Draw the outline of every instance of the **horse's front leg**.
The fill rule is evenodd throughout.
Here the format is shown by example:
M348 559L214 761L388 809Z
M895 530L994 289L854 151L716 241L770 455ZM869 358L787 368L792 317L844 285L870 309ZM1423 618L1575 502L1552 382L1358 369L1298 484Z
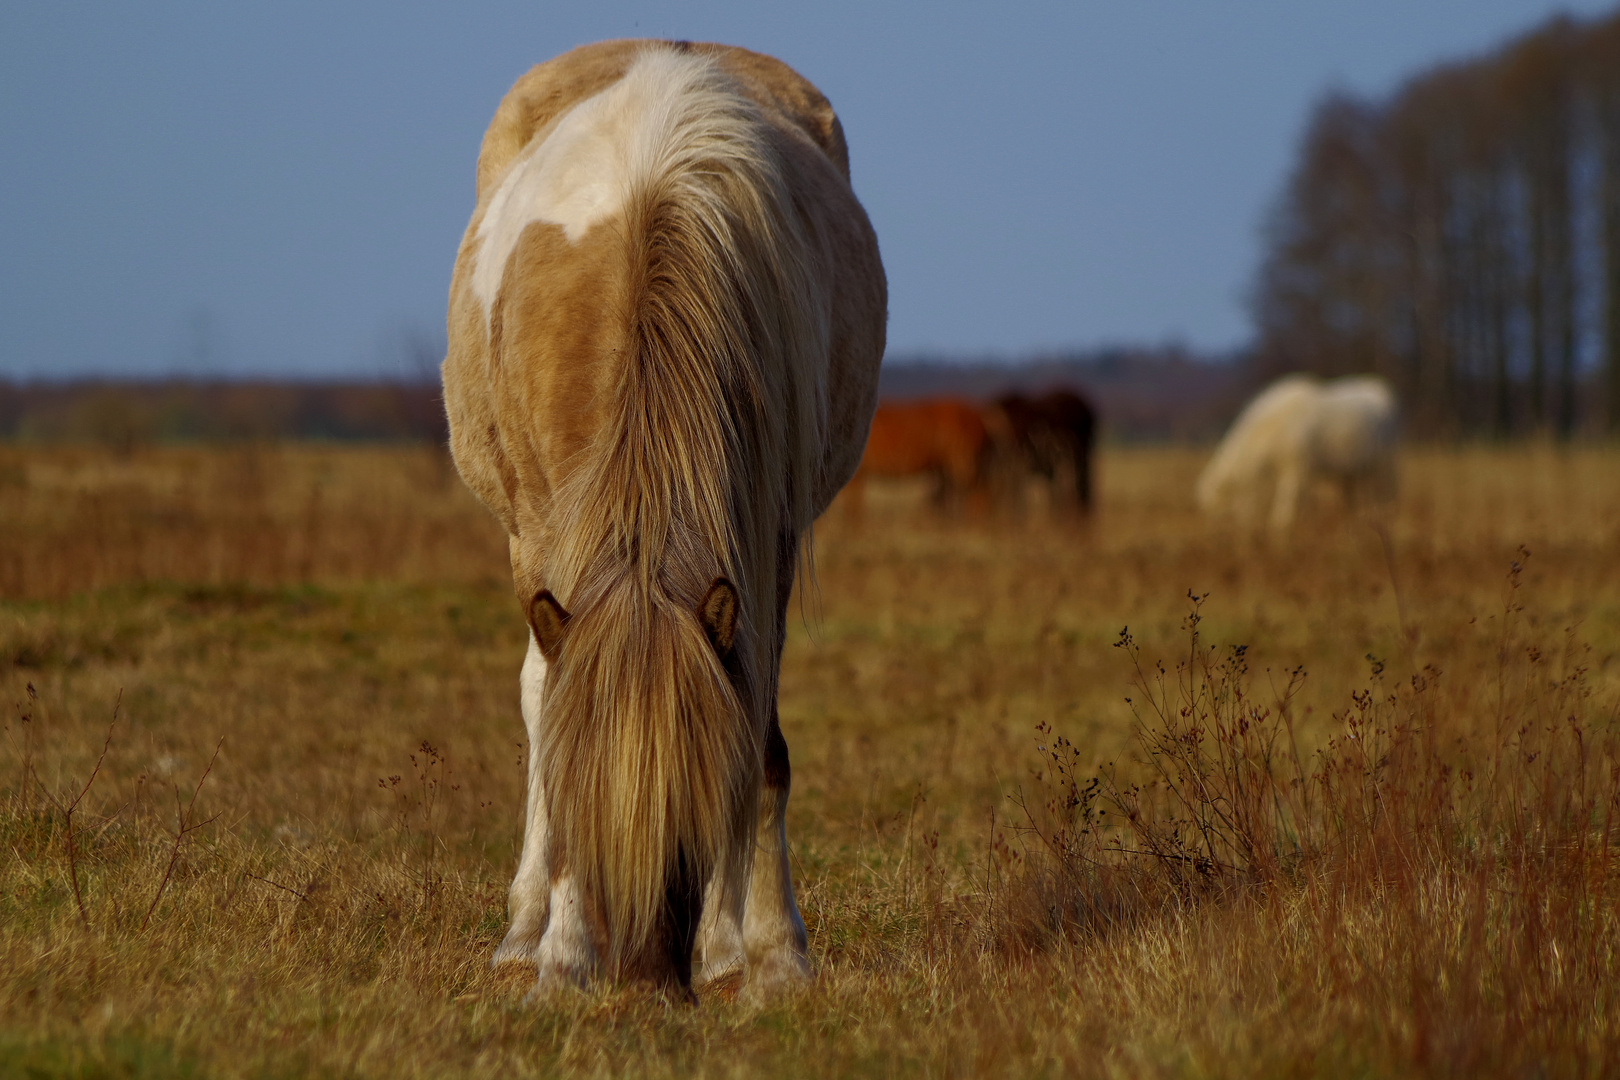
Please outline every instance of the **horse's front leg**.
M1308 478L1306 464L1298 460L1291 460L1282 464L1277 473L1275 490L1269 525L1275 535L1284 536L1288 533L1295 519L1298 507Z
M805 927L795 901L784 817L792 779L788 751L774 712L765 748L764 782L760 795L758 832L743 924L743 944L749 961L748 992L759 997L809 981L811 975Z
M583 899L569 876L553 878L547 852L548 822L538 752L540 746L543 694L547 664L532 635L520 678L522 708L529 740L529 763L524 844L519 866L509 892L510 927L492 963L529 962L539 967L538 993L565 986L582 986L596 970L597 958L588 928Z
M583 988L599 969L598 958L586 915L586 898L565 873L551 882L549 901L549 919L534 957L538 967L538 981L532 996L542 996L560 989Z
M524 842L518 869L509 891L510 929L494 954L493 965L515 962L533 963L548 922L551 885L546 853L547 818L538 758L541 730L541 709L547 664L532 635L520 678L521 706L528 734L529 754Z
M745 830L735 830L705 892L703 913L696 939L693 960L693 986L698 989L729 993L741 986L746 974L747 962L743 939L743 920L749 885L748 872L752 863L754 838Z

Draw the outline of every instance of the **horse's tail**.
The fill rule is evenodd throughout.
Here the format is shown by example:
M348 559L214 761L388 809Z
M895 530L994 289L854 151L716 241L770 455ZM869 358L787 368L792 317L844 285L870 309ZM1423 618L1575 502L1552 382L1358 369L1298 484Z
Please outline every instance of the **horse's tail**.
M618 581L569 628L567 647L575 656L555 670L561 680L582 680L584 685L550 687L542 765L554 874L572 877L593 906L586 917L597 924L609 970L619 975L689 985L691 955L706 885L725 853L728 838L751 826L757 803L760 741L727 672L740 606L730 582L718 582L695 608L631 573Z

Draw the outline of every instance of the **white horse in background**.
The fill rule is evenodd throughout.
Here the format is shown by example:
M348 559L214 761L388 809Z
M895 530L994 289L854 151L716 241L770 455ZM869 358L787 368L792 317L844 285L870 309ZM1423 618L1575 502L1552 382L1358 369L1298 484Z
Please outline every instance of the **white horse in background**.
M1204 512L1254 522L1270 497L1269 523L1274 532L1285 533L1294 523L1302 497L1320 480L1338 485L1348 506L1392 500L1396 486L1397 401L1388 383L1375 376L1355 376L1324 382L1307 375L1290 375L1275 382L1249 403L1235 421L1198 479L1195 496Z

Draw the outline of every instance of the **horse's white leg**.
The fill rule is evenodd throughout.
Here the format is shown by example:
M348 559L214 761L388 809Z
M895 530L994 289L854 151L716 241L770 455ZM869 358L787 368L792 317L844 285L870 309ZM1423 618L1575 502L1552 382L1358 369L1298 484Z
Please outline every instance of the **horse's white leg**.
M544 994L567 988L583 988L597 969L597 958L585 918L583 897L570 876L562 876L551 886L549 902L550 916L539 945L534 954L539 970L535 994Z
M765 783L762 787L757 842L743 924L743 940L749 964L748 992L759 997L809 980L810 976L806 931L794 897L784 815L792 782L787 747L774 716L765 751Z
M521 678L522 704L530 745L528 812L523 853L510 893L512 925L496 956L496 964L508 959L534 962L540 969L535 993L542 994L564 987L583 987L598 965L584 912L584 902L571 877L564 876L552 882L547 856L547 819L537 750L540 744L542 691L548 666L532 635Z
M524 843L518 869L509 891L510 928L495 954L492 962L497 965L509 962L534 962L548 921L548 895L550 884L546 855L547 819L537 752L540 738L541 707L547 664L531 632L529 646L520 677L521 705L528 735L529 759Z
M806 931L794 897L784 815L792 783L788 748L781 731L775 701L786 622L798 555L798 535L785 531L778 537L778 582L775 667L772 672L771 712L765 742L756 838L748 838L753 846L743 870L748 873L747 895L742 922L742 941L747 960L747 994L757 998L808 981L811 975Z
M1248 460L1241 463L1227 479L1227 485L1221 490L1225 507L1245 529L1258 527L1265 508L1266 496L1274 494L1274 471L1268 462L1256 462Z
M1296 461L1285 462L1278 470L1270 522L1271 529L1279 535L1288 532L1294 521L1306 477L1303 464Z
M693 983L695 987L717 986L744 978L747 966L743 935L744 906L748 895L748 872L751 864L753 837L743 833L732 838L722 859L706 889L702 919L697 934L693 960Z

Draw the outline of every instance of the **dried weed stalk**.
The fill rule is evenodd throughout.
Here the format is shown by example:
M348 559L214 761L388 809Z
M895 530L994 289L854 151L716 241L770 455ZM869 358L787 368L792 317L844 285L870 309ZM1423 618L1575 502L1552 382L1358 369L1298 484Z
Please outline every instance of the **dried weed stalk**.
M140 926L140 931L144 932L152 917L170 881L184 843L187 837L218 819L218 813L202 820L194 819L195 803L203 785L212 771L224 742L221 738L186 803L181 805L178 785L174 786L176 806L176 825L164 873Z
M111 744L113 730L117 722L122 695L120 690L101 750L86 781L71 798L60 796L42 783L38 787L64 818L66 847L71 881L77 908L83 926L88 930L90 925L83 897L78 869L78 853L75 832L74 817L99 776ZM37 695L30 682L28 689L31 700L37 700Z
M460 784L454 781L448 755L424 739L410 756L414 785L397 773L377 780L378 786L392 794L395 804L395 829L408 847L416 847L422 860L420 872L421 902L424 909L433 906L441 876L435 865L441 850L445 845L440 833L442 816L441 797L447 791L452 793L460 790Z

